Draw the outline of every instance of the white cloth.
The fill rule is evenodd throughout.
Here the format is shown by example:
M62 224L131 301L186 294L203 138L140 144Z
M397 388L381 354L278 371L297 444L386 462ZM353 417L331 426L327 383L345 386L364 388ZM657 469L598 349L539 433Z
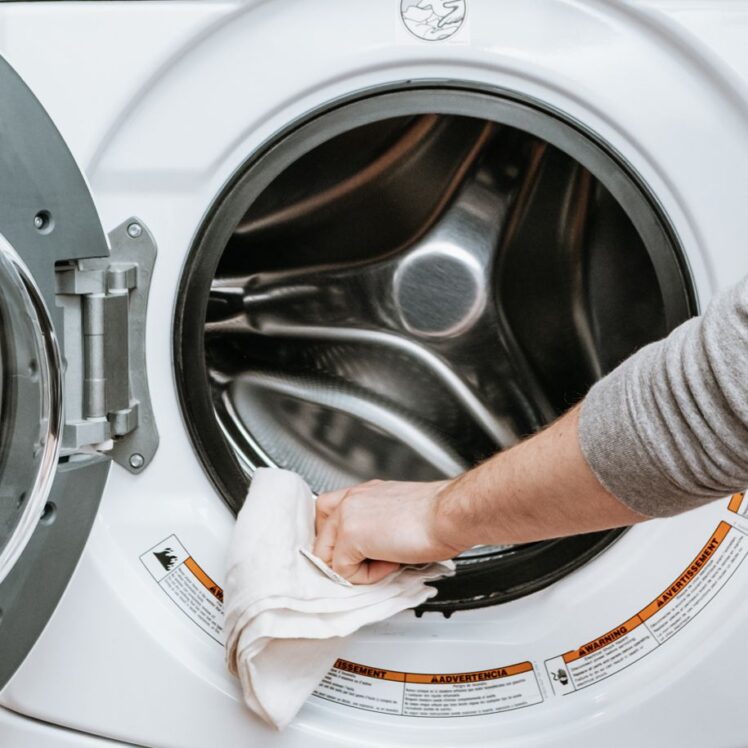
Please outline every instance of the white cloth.
M257 469L245 504L239 514L230 550L226 586L226 653L229 670L239 677L247 706L264 720L281 730L289 723L333 664L341 649L341 639L363 627L420 604L436 594L436 589L424 583L455 572L453 562L434 563L423 567L404 567L374 585L352 585L333 580L299 550L310 553L314 539L314 496L305 482L296 473L274 469ZM318 558L315 563L334 575Z

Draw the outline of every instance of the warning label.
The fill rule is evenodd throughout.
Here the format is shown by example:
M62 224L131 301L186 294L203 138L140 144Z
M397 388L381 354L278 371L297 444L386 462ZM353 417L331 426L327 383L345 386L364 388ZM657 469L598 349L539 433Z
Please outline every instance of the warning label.
M726 584L748 555L748 533L723 521L717 527L701 550L665 590L629 619L575 649L544 660L554 696L563 696L595 684L629 667L665 643L699 614ZM482 716L515 710L542 703L548 686L541 687L536 670L530 661L482 670L446 673L417 673L384 669L338 659L312 694L317 698L356 709L404 717L439 718ZM139 557L151 576L179 609L216 642L222 646L224 621L223 590L192 557L176 535L171 535ZM748 518L748 502L743 494L735 494L726 507L732 513Z
M219 644L223 645L223 590L195 561L175 535L171 535L140 556L141 561L154 579L174 603L197 625Z
M378 669L339 659L313 693L319 698L359 709L401 716L442 718L486 715L530 706L543 700L533 665L529 662L472 672L433 674L411 673Z
M690 564L657 598L631 618L614 629L572 651L545 661L546 667L555 694L565 695L598 682L624 669L656 649L681 629L703 609L724 585L744 560L748 552L748 537L725 522L721 522L709 540Z

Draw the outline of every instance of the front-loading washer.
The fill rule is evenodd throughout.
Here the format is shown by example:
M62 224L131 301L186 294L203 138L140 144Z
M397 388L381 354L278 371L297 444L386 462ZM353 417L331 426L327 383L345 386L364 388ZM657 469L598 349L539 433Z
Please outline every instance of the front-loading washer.
M3 487L0 569L0 737L3 746L405 745L742 744L746 728L739 691L748 655L744 639L748 501L738 495L686 515L633 528L524 546L474 549L428 605L363 630L341 644L338 660L288 730L278 735L249 715L223 662L223 560L234 517L256 465L271 464L297 469L318 489L379 477L430 479L456 472L549 422L627 355L699 311L716 290L743 276L748 139L743 44L748 15L739 3L331 0L267 2L15 3L0 7L3 193L0 235Z

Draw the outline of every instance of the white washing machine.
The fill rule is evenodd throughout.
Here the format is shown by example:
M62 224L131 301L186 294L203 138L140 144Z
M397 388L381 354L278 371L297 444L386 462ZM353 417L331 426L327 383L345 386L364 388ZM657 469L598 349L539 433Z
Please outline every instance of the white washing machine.
M226 545L254 466L266 464L296 468L318 489L378 476L427 479L456 472L547 422L622 358L704 307L714 292L748 273L748 46L748 4L729 0L625 2L591 0L263 0L203 2L4 3L0 9L0 163L0 315L2 319L2 498L0 505L0 744L3 748L395 745L738 746L748 743L744 690L748 661L748 502L740 494L680 517L614 532L522 546L475 549L459 560L459 571L424 608L367 628L341 643L338 660L286 733L276 733L248 714L224 665L222 591Z

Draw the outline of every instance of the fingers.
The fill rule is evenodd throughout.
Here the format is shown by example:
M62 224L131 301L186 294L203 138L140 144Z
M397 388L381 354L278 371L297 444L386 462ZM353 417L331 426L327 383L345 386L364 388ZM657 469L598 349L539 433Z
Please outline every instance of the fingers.
M399 564L391 562L366 560L358 564L353 571L345 572L335 569L340 574L354 584L373 584L380 581L387 576L400 568Z
M315 531L320 534L323 523L330 517L351 489L346 488L330 492L323 493L319 495L316 501L315 516Z
M313 554L329 565L333 565L332 564L338 531L338 518L337 513L324 519L320 524L318 520L318 529L313 548Z
M317 499L315 522L317 535L314 544L313 553L331 567L339 574L355 584L374 584L401 567L398 563L368 559L357 549L358 545L350 527L345 532L341 531L341 515L346 513L342 505L345 500L379 485L384 481L375 480L361 485L321 494Z
M318 496L315 507L315 531L319 533L323 522L334 512L345 498L352 494L382 484L383 480L375 479L365 483L333 491L323 493Z
M338 526L338 531L331 564L333 570L354 584L374 584L401 567L399 563L369 559L352 544L350 536Z
M339 574L354 584L374 584L398 569L400 565L396 563L384 561L369 560L341 545L337 545L338 537L339 521L338 514L334 513L331 517L324 521L316 538L312 552Z

